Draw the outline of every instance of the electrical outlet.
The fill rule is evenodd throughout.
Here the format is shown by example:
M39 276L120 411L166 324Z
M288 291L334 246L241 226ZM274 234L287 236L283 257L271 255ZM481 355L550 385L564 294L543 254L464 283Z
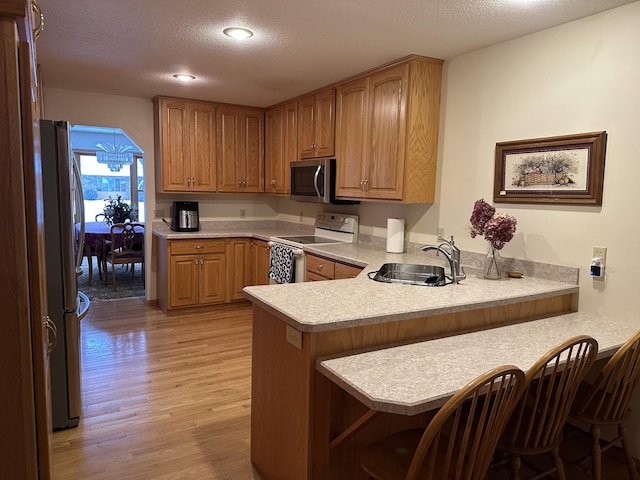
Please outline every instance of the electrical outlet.
M598 246L594 246L593 249L593 253L592 258L600 258L601 260L601 265L604 266L606 265L606 257L607 249L606 247Z
M154 211L155 217L156 218L160 218L164 217L164 210L162 209L157 209Z
M437 237L440 238L444 238L445 236L445 229L442 227L438 227L437 232Z
M240 218L246 218L246 209L240 209Z

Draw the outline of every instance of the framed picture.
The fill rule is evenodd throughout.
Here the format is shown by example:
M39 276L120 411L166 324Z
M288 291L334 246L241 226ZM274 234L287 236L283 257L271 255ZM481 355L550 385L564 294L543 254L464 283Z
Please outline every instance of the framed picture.
M494 194L494 202L515 203L582 204L601 205L603 188L606 141L607 136L605 131L580 134L496 143Z

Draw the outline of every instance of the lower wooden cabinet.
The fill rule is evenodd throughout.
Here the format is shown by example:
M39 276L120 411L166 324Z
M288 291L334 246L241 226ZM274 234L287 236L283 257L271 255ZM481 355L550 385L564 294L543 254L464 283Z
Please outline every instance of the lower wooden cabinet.
M157 242L158 262L158 304L164 313L187 308L202 307L241 300L245 298L242 291L245 286L268 284L269 252L268 242L244 237L232 238L169 240L158 237L153 238Z
M269 284L268 274L270 265L270 248L267 241L253 239L252 243L253 279L253 285L264 285Z
M207 240L176 240L168 242L168 296L167 309L222 303L226 301L226 243L224 239Z
M253 284L252 274L253 270L252 253L252 239L248 238L230 238L228 244L227 281L229 288L229 292L228 301L245 299L242 290L246 286Z
M339 279L354 278L361 272L362 268L351 264L346 264L328 259L323 257L311 254L306 254L306 281L318 281Z
M250 285L265 285L269 283L268 275L270 260L270 248L267 241L245 237L206 239L187 239L169 240L154 235L154 251L158 251L158 284L157 293L159 306L164 313L197 307L204 307L244 300L243 288ZM306 255L306 281L314 281L340 279L356 277L363 268L311 254Z

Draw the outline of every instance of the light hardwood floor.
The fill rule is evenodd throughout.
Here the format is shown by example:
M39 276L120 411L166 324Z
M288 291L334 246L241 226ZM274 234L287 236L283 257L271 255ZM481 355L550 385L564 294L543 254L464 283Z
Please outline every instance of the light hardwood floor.
M210 313L167 317L155 307L148 307L139 299L94 303L81 325L81 349L83 414L78 428L53 433L54 479L59 480L109 480L120 479L135 480L192 479L233 480L258 479L251 466L249 446L250 430L251 308L247 304Z
M167 317L156 307L148 306L138 299L93 303L81 326L83 414L78 428L55 432L53 437L54 480L259 480L250 463L250 381L251 357L251 308L247 303L214 312ZM627 479L620 452L607 453L603 467L605 480ZM577 458L576 453L588 450L588 437L577 432L564 444L565 458ZM586 480L591 477L575 467L567 466L567 479ZM490 480L501 480L510 477L505 470L490 474Z

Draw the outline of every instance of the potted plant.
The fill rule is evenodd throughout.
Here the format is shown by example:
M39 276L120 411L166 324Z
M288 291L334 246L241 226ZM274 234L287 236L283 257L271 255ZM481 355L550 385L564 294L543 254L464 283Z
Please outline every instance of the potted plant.
M123 223L128 220L132 220L131 216L132 210L130 205L122 201L119 194L115 200L110 196L105 200L106 204L103 209L105 223L112 225L118 223Z

